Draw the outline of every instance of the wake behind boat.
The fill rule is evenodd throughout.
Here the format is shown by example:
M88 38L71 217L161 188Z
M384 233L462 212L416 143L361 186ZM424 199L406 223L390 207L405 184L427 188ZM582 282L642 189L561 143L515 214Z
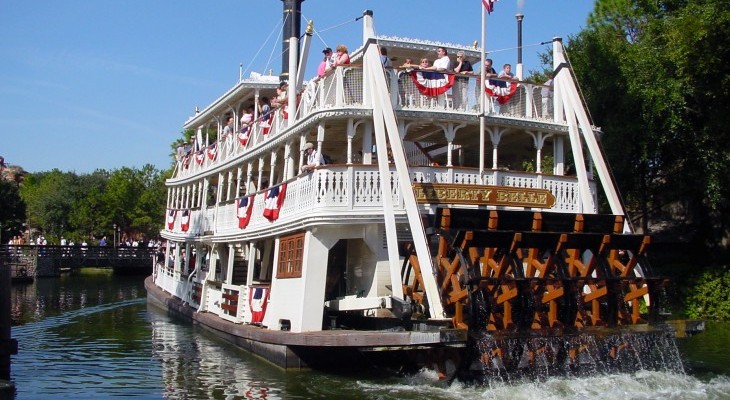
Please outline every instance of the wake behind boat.
M658 310L655 302L664 280L655 276L646 258L650 237L633 233L597 140L600 133L588 120L558 38L553 43L554 79L547 85L524 82L521 77L501 79L412 63L392 68L381 56L384 47L389 60L419 60L439 52L458 55L476 65L483 56L474 47L376 35L371 10L363 13L363 43L343 65L333 64L321 77L303 80L305 56L291 50L281 78L256 75L242 81L184 123L184 128L195 131L194 142L180 154L173 177L168 180L166 225L161 235L169 242L146 283L149 301L165 307L284 368L344 368L387 365L405 368L431 367L450 375L456 370L507 371L556 365L567 371L583 369L588 363L635 369L638 342L624 332L648 332L656 337L655 346L663 348L671 335L655 326ZM290 50L300 48L298 27L284 24ZM285 1L285 15L300 15L299 1ZM599 191L611 209L607 215L598 213ZM302 54L308 54L310 30L302 37Z

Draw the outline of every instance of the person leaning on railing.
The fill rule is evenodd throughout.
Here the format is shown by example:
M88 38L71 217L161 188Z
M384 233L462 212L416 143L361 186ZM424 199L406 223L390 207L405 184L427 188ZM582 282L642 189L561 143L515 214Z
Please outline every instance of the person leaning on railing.
M459 109L467 107L468 96L469 75L473 75L473 66L466 58L464 51L457 51L457 58L453 70L456 75L453 90L453 105L454 109Z
M308 141L305 146L304 151L304 155L306 158L306 162L301 168L301 173L309 172L313 170L318 166L325 164L324 158L320 152L316 150L314 144Z

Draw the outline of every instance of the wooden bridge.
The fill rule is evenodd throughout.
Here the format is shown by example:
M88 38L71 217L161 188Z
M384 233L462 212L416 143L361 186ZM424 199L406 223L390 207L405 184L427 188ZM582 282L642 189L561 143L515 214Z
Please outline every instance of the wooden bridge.
M10 267L12 280L16 281L31 280L36 277L47 276L57 276L62 270L89 267L113 269L115 273L126 274L151 274L153 259L156 249L147 247L78 246L32 245L0 245L0 256L3 260L5 265Z

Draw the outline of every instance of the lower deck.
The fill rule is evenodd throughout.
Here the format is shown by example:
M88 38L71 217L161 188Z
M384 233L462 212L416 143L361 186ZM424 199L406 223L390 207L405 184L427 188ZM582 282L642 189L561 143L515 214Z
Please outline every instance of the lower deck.
M152 277L148 277L145 282L149 303L188 320L226 340L259 356L285 369L323 368L325 363L343 362L347 360L347 364L331 364L332 368L344 368L359 360L373 365L390 364L387 360L392 359L394 365L404 365L407 358L414 367L427 364L430 360L429 352L453 351L457 353L467 345L467 330L432 326L424 330L374 330L370 331L337 329L309 332L296 332L266 329L256 325L236 323L221 318L215 314L206 312L198 312L188 304L164 291L154 284ZM355 358L351 358L355 354L360 354Z

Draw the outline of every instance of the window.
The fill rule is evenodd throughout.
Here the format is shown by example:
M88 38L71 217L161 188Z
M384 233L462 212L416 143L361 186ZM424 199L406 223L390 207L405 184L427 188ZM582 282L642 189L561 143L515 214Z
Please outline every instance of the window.
M280 240L277 273L277 278L300 278L302 272L303 250L305 233L300 233L280 238Z

